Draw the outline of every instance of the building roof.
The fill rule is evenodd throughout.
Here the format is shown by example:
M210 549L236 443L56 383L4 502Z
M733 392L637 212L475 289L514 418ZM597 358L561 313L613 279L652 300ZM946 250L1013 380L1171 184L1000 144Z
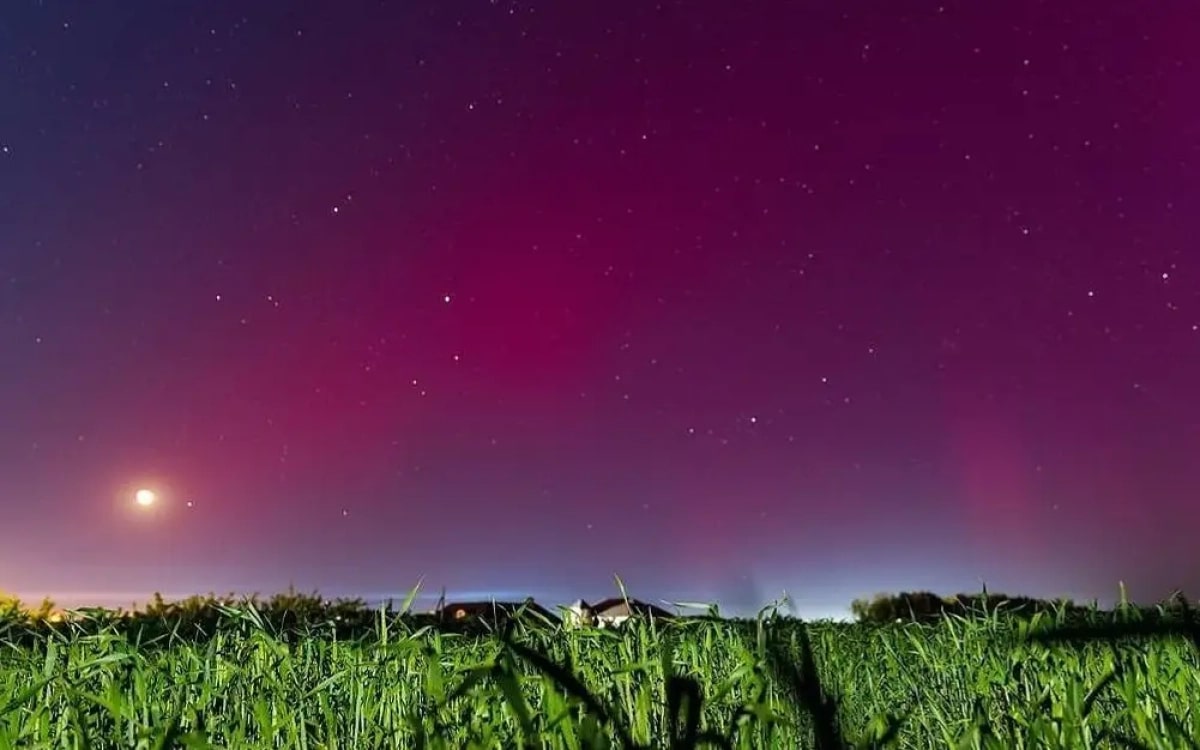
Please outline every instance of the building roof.
M650 616L657 619L665 619L674 617L671 613L660 607L637 599L609 598L592 605L591 610L601 617L617 617L634 615L643 616Z
M553 620L558 619L555 615L531 599L515 602L509 601L482 601L448 602L438 608L435 613L456 619L464 617L482 617L493 616L506 617L514 615L519 611L525 614L535 614Z

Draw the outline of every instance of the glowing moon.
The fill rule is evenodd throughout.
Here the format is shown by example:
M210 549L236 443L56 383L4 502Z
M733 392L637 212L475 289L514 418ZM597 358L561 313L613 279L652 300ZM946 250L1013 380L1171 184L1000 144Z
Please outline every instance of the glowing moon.
M135 501L139 506L148 507L154 504L157 500L157 496L155 492L149 489L139 489L136 492L134 497Z

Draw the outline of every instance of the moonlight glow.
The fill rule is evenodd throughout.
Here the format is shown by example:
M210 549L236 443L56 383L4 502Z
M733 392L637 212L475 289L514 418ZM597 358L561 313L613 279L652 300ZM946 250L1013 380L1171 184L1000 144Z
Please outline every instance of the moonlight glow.
M155 492L149 489L139 489L136 492L134 497L136 504L142 507L148 507L153 505L157 501L157 496Z

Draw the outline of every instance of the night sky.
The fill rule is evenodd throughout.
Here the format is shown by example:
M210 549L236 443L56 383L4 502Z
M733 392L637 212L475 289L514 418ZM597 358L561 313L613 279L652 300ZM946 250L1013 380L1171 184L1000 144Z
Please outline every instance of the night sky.
M1140 599L1200 588L1200 65L1195 2L1005 2L516 2L512 0L12 2L0 16L0 589L75 603L296 587L333 595L400 596L419 580L454 597L534 595L546 603L615 595L614 572L640 597L719 601L727 610L750 610L787 590L803 615L843 610L853 597L914 588L1109 599L1123 580ZM133 504L138 487L158 493L149 509Z

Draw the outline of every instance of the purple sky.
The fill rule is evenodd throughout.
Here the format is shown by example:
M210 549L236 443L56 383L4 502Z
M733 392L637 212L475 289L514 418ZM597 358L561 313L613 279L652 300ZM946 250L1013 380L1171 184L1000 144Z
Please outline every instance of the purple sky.
M788 590L803 612L831 611L879 590L1001 590L1039 596L1110 597L1121 579L1146 600L1181 587L1200 594L1200 249L1200 74L1195 3L999 2L515 2L503 0L318 3L151 2L91 3L20 0L0 16L0 587L75 601L286 587L375 596L405 591L420 578L457 596L530 594L551 602L611 595L619 572L636 596L715 600L749 609ZM148 513L133 508L131 492L144 485L160 494Z

